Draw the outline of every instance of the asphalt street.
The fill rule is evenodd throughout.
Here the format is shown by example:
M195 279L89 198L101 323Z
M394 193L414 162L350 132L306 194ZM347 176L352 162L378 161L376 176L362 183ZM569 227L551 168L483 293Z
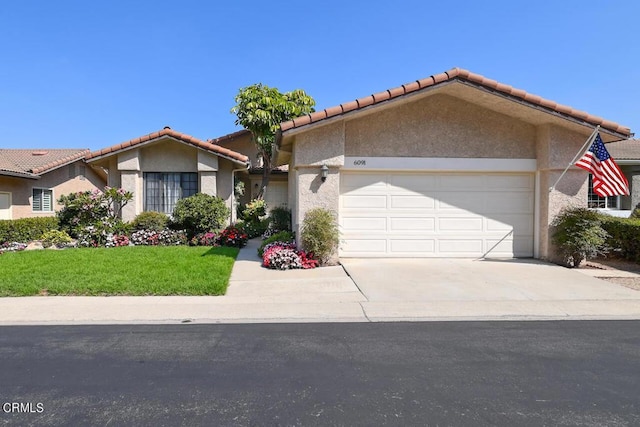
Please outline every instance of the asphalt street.
M499 426L556 425L623 426L640 425L640 321L553 321L545 322L460 322L201 325L29 326L0 327L0 425L101 426L137 425L170 426L181 425L408 425Z

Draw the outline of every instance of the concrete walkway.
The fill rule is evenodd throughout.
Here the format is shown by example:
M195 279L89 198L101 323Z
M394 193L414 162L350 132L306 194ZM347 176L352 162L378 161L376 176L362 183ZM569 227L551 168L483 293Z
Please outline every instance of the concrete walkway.
M344 266L327 267L309 270L276 271L262 268L256 251L260 241L256 238L241 250L232 272L226 296L212 297L36 297L0 298L0 324L79 324L156 323L347 322L461 320L640 319L640 292L594 278L580 272L533 260L504 262L460 260L343 260Z

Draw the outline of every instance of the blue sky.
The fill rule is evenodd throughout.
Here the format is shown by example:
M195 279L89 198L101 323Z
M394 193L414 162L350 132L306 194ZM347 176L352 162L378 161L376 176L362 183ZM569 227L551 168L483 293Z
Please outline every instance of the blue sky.
M230 111L239 88L260 82L286 91L301 88L316 99L318 110L451 69L457 66L541 96L628 126L640 135L640 65L638 23L640 1L605 1L590 0L449 2L437 1L326 1L322 2L278 1L274 2L234 1L76 1L23 0L4 2L0 11L0 148L70 147L98 149L161 129L165 125L202 139L215 138L237 130Z

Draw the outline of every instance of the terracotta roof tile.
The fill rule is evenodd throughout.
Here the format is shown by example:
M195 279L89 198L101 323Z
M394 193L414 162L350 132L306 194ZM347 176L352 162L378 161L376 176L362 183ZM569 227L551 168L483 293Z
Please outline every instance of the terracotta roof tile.
M40 175L51 170L84 158L89 153L89 149L0 149L0 170L21 174Z
M555 102L496 81L460 68L454 68L448 71L423 79L365 97L359 98L355 101L360 109L380 103L449 81L456 80L465 81L479 85L487 89L515 98L522 100L534 106L538 106L553 112L583 121L591 125L600 125L603 129L627 136L631 134L630 129L619 124ZM306 116L282 123L280 129L283 132L317 122L355 110L346 106L351 107L351 103L345 103L338 106L328 108L324 110L324 115L315 113L310 116Z
M143 143L148 142L167 136L174 138L183 142L188 143L240 163L249 163L248 157L240 153L228 149L215 144L214 140L205 142L189 135L178 132L166 126L164 129L144 136L138 137L122 143L96 151L92 152L86 156L87 160L93 159L118 152ZM249 131L243 130L226 136L219 139L230 137L230 135L238 136L240 133L244 133Z

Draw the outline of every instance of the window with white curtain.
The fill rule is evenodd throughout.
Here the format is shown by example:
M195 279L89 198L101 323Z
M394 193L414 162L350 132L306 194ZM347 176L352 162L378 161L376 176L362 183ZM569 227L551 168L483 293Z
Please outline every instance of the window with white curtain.
M53 212L53 189L37 188L32 188L32 208L33 212Z
M170 173L148 172L143 175L145 196L144 210L162 212L168 214L172 213L176 203L179 199L188 197L198 192L198 182L197 173Z

